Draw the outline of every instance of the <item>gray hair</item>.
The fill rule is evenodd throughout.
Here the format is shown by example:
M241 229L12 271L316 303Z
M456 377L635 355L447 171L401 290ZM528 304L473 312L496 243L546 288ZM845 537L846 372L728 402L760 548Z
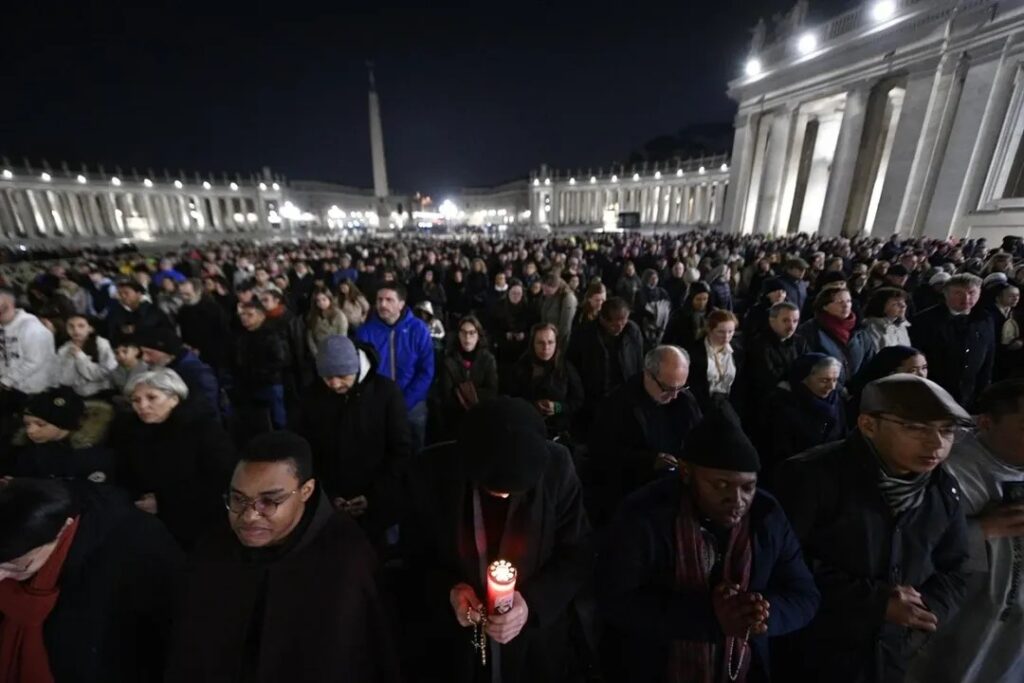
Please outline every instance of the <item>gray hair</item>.
M690 358L688 352L681 347L673 345L660 345L647 352L644 358L644 370L656 377L658 376L661 363L670 355L675 355L682 358L688 366L690 363Z
M839 360L831 356L827 356L814 364L810 370L809 375L812 375L827 369L835 368L841 372L842 370L842 366Z
M944 285L944 290L954 287L973 288L981 288L983 283L982 279L976 275L969 273L959 273L949 278Z
M130 398L136 388L141 385L145 385L171 396L176 396L181 400L187 399L189 392L188 387L182 379L175 371L165 368L158 368L143 373L129 380L124 389L124 395Z
M769 310L769 318L777 318L782 312L787 310L799 312L799 307L792 302L786 301L781 301L771 306Z

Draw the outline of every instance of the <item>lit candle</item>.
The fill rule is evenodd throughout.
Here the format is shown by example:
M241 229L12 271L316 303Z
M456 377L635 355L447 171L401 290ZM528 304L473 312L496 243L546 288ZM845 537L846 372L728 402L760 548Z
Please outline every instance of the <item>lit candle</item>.
M488 614L503 614L512 609L514 596L517 572L514 566L506 560L498 560L491 563L488 570L487 592L488 596Z

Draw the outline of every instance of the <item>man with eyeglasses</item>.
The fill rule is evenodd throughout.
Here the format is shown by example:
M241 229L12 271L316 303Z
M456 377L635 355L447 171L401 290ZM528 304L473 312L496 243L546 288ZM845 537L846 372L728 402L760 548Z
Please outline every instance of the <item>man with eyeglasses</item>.
M335 510L312 476L312 454L308 442L293 433L282 431L257 436L246 446L225 495L226 519L197 545L178 617L166 679L167 683L218 680L238 681L295 680L298 666L303 681L398 681L400 675L374 582L374 554L355 522L346 514Z
M940 385L915 375L900 373L872 382L863 390L856 432L843 441L817 447L782 463L777 472L777 493L799 537L822 596L821 609L809 628L797 637L792 658L782 657L778 680L870 681L874 683L902 683L909 664L935 632L945 627L960 607L966 591L968 551L967 530L957 481L942 468L959 432L972 423L970 417Z
M624 497L663 472L678 469L678 457L688 432L700 421L701 411L695 398L687 388L689 373L689 357L685 350L675 346L662 345L653 349L644 357L644 369L606 397L599 407L590 435L589 450L599 476L595 504L595 517L605 519Z

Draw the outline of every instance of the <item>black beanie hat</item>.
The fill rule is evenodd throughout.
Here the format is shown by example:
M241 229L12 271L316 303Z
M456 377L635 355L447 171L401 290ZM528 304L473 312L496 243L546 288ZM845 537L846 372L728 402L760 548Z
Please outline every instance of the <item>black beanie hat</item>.
M539 413L524 399L500 397L477 404L465 416L458 440L467 472L472 480L493 492L504 493L522 493L532 488L540 478L548 457L548 448L545 425Z
M72 389L65 387L59 387L43 393L29 396L23 415L36 417L60 429L71 431L78 429L84 412L84 402Z
M728 416L721 411L708 413L697 426L693 428L686 437L682 454L684 460L695 465L716 469L739 472L759 472L761 466L757 451L743 431L737 420Z
M769 277L762 282L761 291L762 295L766 295L771 292L785 289L784 285L781 279L777 277Z
M166 327L156 327L154 328L143 328L136 333L135 340L139 347L143 347L157 350L175 357L182 350L182 342L175 331Z

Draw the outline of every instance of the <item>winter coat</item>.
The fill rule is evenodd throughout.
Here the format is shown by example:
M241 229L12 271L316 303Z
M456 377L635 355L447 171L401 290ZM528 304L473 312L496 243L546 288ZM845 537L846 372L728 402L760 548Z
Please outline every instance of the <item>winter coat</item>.
M111 444L117 455L116 481L136 500L146 493L155 493L158 510L157 516L185 549L191 548L198 537L211 523L225 515L222 496L227 487L235 460L233 443L216 419L204 413L202 408L187 400L178 405L162 424L144 424L134 413L119 417L112 429Z
M54 336L40 321L37 317L19 308L13 319L7 325L0 325L0 385L27 394L32 394L44 392L56 383L54 368L56 364L54 340Z
M107 318L107 338L117 340L126 335L138 334L140 330L145 329L168 328L173 329L173 325L164 313L155 305L143 300L135 311L131 311L118 302L111 303Z
M631 309L634 307L636 295L642 284L638 275L628 276L622 275L618 280L615 287L615 296L622 298L629 304Z
M216 369L222 368L227 364L231 340L230 322L227 314L220 304L205 294L197 304L184 304L178 312L177 317L182 342L197 352L202 361Z
M438 410L430 412L436 417L439 441L455 437L467 409L460 402L456 394L458 386L464 382L472 382L480 402L498 395L498 376L496 360L490 352L483 348L477 348L471 365L467 368L458 349L458 340L457 339L442 358L435 387L434 404Z
M730 283L726 280L719 279L710 283L711 292L709 302L709 308L714 309L729 310L733 310L733 299Z
M57 351L57 375L59 384L73 389L78 396L89 397L112 388L110 377L111 372L117 368L117 361L109 342L101 337L96 337L98 360L94 360L83 351L76 353L77 347L69 340Z
M503 683L544 683L564 681L562 667L566 657L570 603L590 576L593 565L593 547L581 489L567 448L548 441L548 458L536 487L511 497L498 555L517 568L517 588L529 608L529 618L520 635L499 648ZM479 654L470 646L467 631L458 626L449 603L450 588L462 582L471 585L478 596L486 598L475 541L471 502L473 487L465 470L465 457L456 443L432 446L414 458L409 476L406 513L400 526L409 575L404 582L409 595L398 598L407 611L401 616L404 622L421 625L430 636L419 644L427 649L423 669L437 668L437 680L452 683L478 680Z
M846 409L840 400L834 417L828 417L817 411L791 389L788 383L784 382L771 393L767 402L767 428L764 441L759 445L762 458L762 471L767 474L779 463L811 448L843 439L848 433Z
M403 393L407 406L410 410L426 400L434 375L434 352L429 330L426 324L417 318L406 307L395 325L388 325L375 314L357 331L356 340L374 347L380 362L377 372L396 381Z
M839 361L842 367L839 379L839 386L843 387L862 369L875 353L875 348L868 333L862 329L856 329L852 332L848 343L845 347L832 337L816 320L812 319L798 326L797 334L806 340L810 351L822 353L831 356Z
M249 550L242 546L229 526L224 511L215 527L202 539L190 561L183 601L179 602L165 683L190 683L222 681L293 681L297 683L326 683L330 681L399 682L397 656L393 648L374 581L375 561L373 551L351 517L334 511L324 495L316 490L306 505L303 519L282 547Z
M787 273L783 273L779 278L786 293L786 300L796 305L803 311L808 297L808 282L805 280L798 280L794 278Z
M567 354L568 360L578 371L583 381L585 400L585 412L591 413L606 395L623 384L631 377L643 369L643 344L641 331L635 323L629 320L618 338L617 359L611 358L612 340L603 330L598 320L581 326L572 337ZM613 373L613 367L618 367L618 372Z
M622 499L656 477L654 467L658 454L662 452L678 457L682 454L687 434L701 420L702 414L697 401L689 390L683 390L667 405L656 405L644 388L642 374L638 373L624 385L615 390L601 403L589 435L589 456L596 470L597 481L594 487L595 502L595 516L603 520L612 513Z
M496 307L493 318L491 333L491 337L494 343L496 359L504 366L516 362L528 348L530 328L540 319L538 313L525 299L517 305L511 304L506 298ZM522 333L524 336L522 340L508 338L508 333Z
M906 320L901 319L893 320L883 317L876 317L864 319L864 329L874 345L875 353L884 348L891 346L912 346L909 330L911 326Z
M937 616L940 629L956 613L965 594L967 575L967 530L956 481L941 467L933 471L920 505L896 518L880 492L878 457L858 431L843 441L821 446L784 462L777 470L776 493L793 525L822 596L821 608L812 624L797 638L801 661L789 663L805 671L784 680L824 680L844 682L901 683L908 663L927 639L927 634L891 624L883 619L894 585L912 586L920 592L928 609Z
M676 522L681 503L681 482L678 476L667 476L647 485L627 499L606 536L606 543L599 557L597 577L599 601L606 621L612 629L609 640L619 644L625 677L613 679L639 683L657 683L666 679L671 641L677 639L715 642L724 648L724 639L712 608L710 590L704 595L684 594L674 587L677 558ZM759 489L749 510L752 562L749 591L762 594L772 605L767 634L750 638L752 661L746 681L753 683L769 680L769 639L792 632L809 624L821 600L813 578L803 559L799 542L780 504L769 494Z
M202 361L192 351L182 350L166 367L177 373L189 389L189 397L198 407L202 406L206 413L215 417L219 415L220 397L220 389L216 374L211 367Z
M59 441L37 444L29 439L23 428L14 435L10 449L2 449L7 452L0 458L0 476L39 478L53 478L66 480L89 481L96 483L113 483L115 471L115 457L113 451L104 445L114 414L113 408L109 404L99 401L88 401L85 406L85 411L79 428L71 432L67 438Z
M399 480L407 460L412 453L412 439L404 400L400 390L393 381L377 373L375 356L359 348L360 368L356 382L345 394L340 395L327 388L323 382L317 382L305 393L302 432L312 447L315 474L329 500L339 497L347 500L361 495L367 496L368 504L364 526L372 534L398 521L400 499Z
M318 314L311 329L307 324L307 331L306 336L308 345L312 358L316 358L318 354L320 344L328 337L336 335L341 336L348 336L348 321L344 314L338 310L333 318L327 318Z
M662 343L688 348L700 341L703 337L708 311L696 311L684 307L678 309L671 314L662 338Z
M234 387L233 401L243 403L259 390L270 386L282 384L284 371L287 364L287 351L279 335L265 324L255 331L245 331L237 338L233 371Z
M556 369L554 362L545 363L538 374L538 365L532 353L525 353L509 370L503 392L510 396L522 398L533 404L541 400L552 400L555 404L555 415L543 416L549 437L554 437L569 431L572 417L582 406L584 401L583 385L578 372L571 364L563 361L560 371Z
M277 333L283 344L286 352L286 364L283 374L284 384L289 391L302 389L312 383L313 365L309 352L305 323L290 310L285 308L272 317L269 313L264 325Z
M185 560L181 551L159 521L137 509L122 491L107 485L80 483L71 485L80 506L79 526L61 571L56 605L44 622L44 641L55 681L81 683L157 683L161 681L172 610Z
M576 296L566 286L563 291L549 297L542 297L540 305L540 322L554 324L558 332L558 337L563 344L567 343L572 331L572 324L578 304Z
M980 393L991 383L996 345L991 319L979 306L967 316L954 316L945 304L941 304L918 314L911 329L911 338L914 347L921 351L928 361L929 378L944 388L964 407L970 409Z
M809 352L808 343L801 337L795 334L786 340L782 340L773 332L752 340L746 347L746 357L741 378L747 398L747 414L759 407L763 406L778 384L786 378L793 363L798 357Z

